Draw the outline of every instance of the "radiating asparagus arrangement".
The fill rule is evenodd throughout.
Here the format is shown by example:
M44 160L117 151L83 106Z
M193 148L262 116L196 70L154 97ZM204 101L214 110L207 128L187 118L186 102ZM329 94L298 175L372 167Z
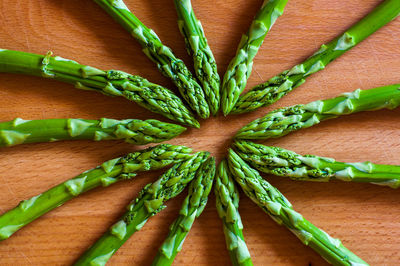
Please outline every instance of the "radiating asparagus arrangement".
M223 78L221 102L222 108L224 115L228 115L238 100L240 95L246 87L247 81L251 73L253 64L253 60L262 44L267 34L274 24L278 17L282 15L288 0L265 0L250 26L248 32L243 35L235 55L231 61Z
M294 210L290 202L274 187L260 176L258 172L245 163L231 148L229 151L229 168L236 181L240 185L247 196L261 208L275 221L279 224L282 224L298 237L305 245L309 246L322 256L325 260L334 265L345 265L349 266L358 265L369 265L342 245L341 241L332 237L306 220L302 215Z
M400 14L400 1L396 0L385 0L370 13L350 28L343 34L327 44L322 45L320 49L310 57L302 63L295 66L289 70L287 70L265 82L253 88L248 92L239 98L231 113L243 113L253 111L261 107L269 105L275 102L288 93L305 82L306 77L325 68L329 63L343 54L358 44L383 26L390 22Z
M216 197L216 205L219 216L222 220L227 249L228 249L231 261L234 266L252 266L253 264L246 244L244 238L242 230L244 229L238 209L239 201L239 193L229 171L228 165L225 158L219 165L217 169L215 181L215 187L214 189Z
M104 118L98 120L76 119L56 119L34 120L24 120L20 118L13 119L15 120L0 123L0 147L6 146L10 146L27 143L46 142L51 142L63 140L69 140L86 139L98 141L122 139L129 143L139 145L162 142L173 138L185 131L184 127L175 124L167 123L156 120L143 120L133 119L119 120Z
M156 214L165 208L165 202L181 193L189 182L195 177L197 171L202 163L206 160L209 155L207 152L200 152L195 154L192 158L175 165L162 175L158 180L153 183L147 184L140 193L138 197L127 206L127 211L123 217L116 223L94 244L79 258L75 265L104 265L111 257L133 234L144 226L148 219Z
M17 73L44 77L74 84L76 88L80 89L97 91L109 96L121 96L127 99L135 102L139 105L151 111L162 115L172 120L180 122L187 125L199 128L200 126L192 114L185 106L179 97L178 97L171 91L161 86L150 82L142 77L133 75L117 70L111 70L105 71L89 66L82 65L74 61L57 56L53 57L51 52L44 56L36 54L10 50L0 49L0 72Z
M277 147L271 147L244 141L239 141L234 143L235 150L239 156L253 167L262 172L275 175L288 177L294 180L311 181L318 181L327 182L333 179L356 182L369 182L377 185L388 186L394 188L400 187L400 166L394 165L386 165L374 164L370 162L364 162L350 163L338 162L334 159L312 155L300 155L288 150Z
M170 229L167 237L162 244L152 264L153 265L158 265L163 266L172 264L177 254L181 249L184 241L190 230L196 218L198 218L203 211L207 203L209 194L211 190L215 173L215 158L211 157L201 165L189 187L188 195L183 202L178 218L170 225Z
M117 182L134 178L138 172L153 170L175 164L156 181L144 187L137 198L129 204L127 213L76 261L76 265L104 265L121 246L153 216L165 208L165 202L181 193L190 182L188 194L184 201L178 217L170 227L169 234L157 253L153 265L171 265L196 219L204 210L215 176L216 207L222 222L228 251L233 265L253 265L243 235L243 227L238 210L239 195L232 176L248 196L276 222L285 226L305 244L311 247L333 265L368 265L342 245L341 241L332 237L303 218L277 189L263 179L257 171L307 181L329 181L335 179L346 181L365 182L396 188L400 187L400 166L374 164L370 162L354 163L338 162L334 159L312 155L300 155L288 150L237 140L229 151L228 161L224 159L219 165L215 174L215 159L206 152L191 154L192 150L186 147L163 144L108 161L19 204L18 206L0 216L0 240L7 239L18 230L46 213L85 192L100 186L105 187ZM176 58L171 49L162 44L155 32L144 25L126 6L123 0L94 0L129 32L143 46L143 51L157 66L160 71L172 80L192 109L203 119L217 113L221 99L224 114L249 112L274 102L305 82L306 77L323 69L332 61L352 48L400 14L400 0L385 0L369 14L338 37L322 47L305 61L261 84L241 96L252 70L253 60L269 31L286 6L288 0L265 0L246 34L242 36L238 49L224 76L220 100L220 82L214 57L209 47L200 21L196 18L190 0L174 0L178 16L178 26L184 38L188 52L193 58L196 75L203 87L199 85L182 60ZM174 93L141 77L116 70L105 71L56 56L50 52L44 56L30 53L0 49L0 72L18 73L40 76L74 84L77 89L94 90L110 96L121 96L165 117L193 127L201 127L193 115ZM119 120L103 118L98 120L72 119L25 120L19 118L0 124L0 147L29 143L79 139L106 140L122 139L129 143L140 145L172 139L185 131L184 127L155 120L141 120L133 119ZM400 83L368 90L357 90L334 98L277 109L245 126L236 135L236 139L263 139L280 137L298 129L310 127L322 121L343 115L386 108L393 109L400 105Z
M203 119L208 118L210 113L209 107L206 101L203 89L201 87L187 68L182 60L176 58L171 49L163 44L155 32L147 27L130 11L122 0L93 0L98 4L131 34L141 45L146 56L155 63L162 74L171 79L178 88L181 94L195 112Z
M307 104L301 104L282 108L272 111L265 116L253 121L238 131L235 137L238 139L264 139L281 137L291 132L303 128L307 128L317 124L325 120L335 118L342 115L352 114L363 111L372 111L385 108L390 109L397 108L400 104L400 84L396 84L367 90L362 90L358 89L352 92L345 93L338 97L324 100L319 100L311 102Z
M193 59L196 77L200 82L203 88L209 108L212 114L216 116L220 103L220 78L217 69L217 65L215 59L206 39L203 28L200 21L196 17L190 0L174 0L175 5L178 17L178 26L180 31L184 38L189 55L191 55Z
M85 172L50 189L43 193L23 201L16 207L0 216L0 241L8 238L19 229L53 209L60 206L69 200L97 187L101 186L105 187L120 181L134 178L138 172L154 170L162 168L171 164L198 157L194 157L191 153L192 149L182 146L176 146L168 144L161 144L157 146L148 148L144 150L131 153L123 157L110 160L95 168Z

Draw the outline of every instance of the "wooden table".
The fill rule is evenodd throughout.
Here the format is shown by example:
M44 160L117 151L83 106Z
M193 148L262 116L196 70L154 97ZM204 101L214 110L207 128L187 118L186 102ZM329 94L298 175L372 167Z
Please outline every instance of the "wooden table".
M158 72L153 64L143 55L139 44L92 1L70 0L1 0L0 5L0 47L44 54L50 50L57 55L104 69L118 69L144 76L154 82L173 88L172 83ZM284 193L299 212L316 225L342 240L347 247L373 265L397 265L400 260L400 209L398 205L400 194L398 190L366 184L351 184L342 182L322 183L307 183L290 181L283 178L264 176ZM400 70L400 20L397 19L320 72L309 78L305 84L274 105L246 115L212 118L201 122L201 130L191 129L169 143L192 146L195 150L207 150L219 159L224 155L235 131L250 121L275 108L330 97L359 88L366 89L399 82ZM0 265L70 265L124 212L124 207L143 187L163 172L143 173L140 178L89 192L42 217L0 244ZM255 59L254 68L248 84L249 88L300 62L315 51L323 43L329 41L366 14L381 1L373 0L334 1L330 0L290 0L284 15L277 21ZM107 160L141 148L121 142L68 141L57 143L24 145L0 149L0 179L1 185L0 212L5 212L22 200L35 195ZM277 145L299 152L331 157L348 162L370 160L377 163L400 164L400 109L357 114L325 122L319 125L279 139L266 141L270 145ZM97 93L76 90L72 86L55 81L20 75L0 74L0 120L5 121L20 117L26 119L65 118L148 118L165 119L121 98L110 98ZM246 239L255 265L326 265L321 258L283 227L276 224L248 199L243 196L240 205ZM262 0L231 0L205 1L193 0L193 7L203 24L222 76L235 51L241 35L245 31ZM175 262L176 265L230 265L219 218L215 209L215 199L213 194L203 214L196 222ZM149 265L168 230L168 225L175 219L184 195L168 202L168 208L153 218L112 257L110 265ZM176 15L171 1L159 0L126 0L127 4L144 23L156 31L165 44L173 48L177 56L192 66L176 24Z

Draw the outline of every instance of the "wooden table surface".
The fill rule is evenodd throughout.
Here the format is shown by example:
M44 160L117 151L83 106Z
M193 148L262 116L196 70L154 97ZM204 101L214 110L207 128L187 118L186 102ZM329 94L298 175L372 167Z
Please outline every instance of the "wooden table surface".
M141 75L154 82L173 88L172 83L158 72L153 64L142 53L137 42L92 1L70 0L1 0L0 5L0 47L43 54L50 50L57 55L104 69L118 69ZM397 265L400 260L400 194L398 190L366 184L296 182L276 177L264 176L292 202L295 208L314 224L340 239L350 249L372 265ZM400 20L397 19L318 73L309 78L305 84L274 105L246 115L212 118L201 122L201 129L192 129L168 143L187 145L197 150L207 150L219 159L223 157L235 131L252 120L275 108L330 97L359 88L366 89L399 82L400 70ZM124 213L124 207L143 187L163 172L144 173L136 179L89 192L49 213L22 229L9 239L0 243L0 265L67 265L72 263ZM248 83L249 88L300 62L313 53L322 44L332 39L373 9L382 0L291 0L268 36L255 59L253 72ZM5 212L21 201L37 194L107 160L143 148L120 142L69 141L56 143L32 144L0 149L0 212ZM299 152L331 157L341 161L352 162L369 160L376 163L400 164L400 109L357 114L328 121L316 126L279 139L264 141L270 145L276 145ZM0 122L20 117L24 119L69 118L153 118L166 120L122 98L111 98L97 93L77 90L67 84L40 78L10 74L0 74ZM244 225L244 233L255 265L326 265L321 258L283 227L276 224L243 194L240 209ZM241 33L245 32L262 1L258 0L192 0L195 11L202 22L222 76L236 49ZM215 196L211 195L207 208L194 225L174 265L230 265L221 225L215 209ZM149 265L166 235L169 225L175 218L185 194L167 203L168 208L154 217L111 258L110 265ZM184 48L184 43L177 28L175 11L171 0L126 0L127 4L144 23L156 31L165 44L169 46L191 67L191 61Z

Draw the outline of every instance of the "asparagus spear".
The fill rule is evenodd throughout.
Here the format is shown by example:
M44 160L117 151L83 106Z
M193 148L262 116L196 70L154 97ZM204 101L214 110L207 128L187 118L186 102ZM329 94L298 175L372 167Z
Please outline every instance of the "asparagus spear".
M223 80L221 102L224 115L229 114L239 98L240 95L246 87L247 80L252 72L253 60L262 44L267 34L274 24L278 17L282 15L288 0L265 0L250 26L247 33L243 35L238 47L235 57L231 61L225 74Z
M245 163L231 148L229 151L229 167L235 179L240 185L247 196L261 208L276 222L285 226L299 238L304 244L309 246L321 255L325 260L334 265L345 265L349 266L358 265L369 265L358 257L345 247L344 247L339 239L335 239L309 222L299 213L294 210L290 202L274 187L260 176L258 172Z
M219 216L222 220L227 249L228 249L231 261L234 266L252 266L253 264L251 260L250 254L246 245L242 231L243 227L238 209L239 201L239 193L236 187L229 171L228 165L225 159L218 166L216 175L215 184L216 205Z
M291 69L287 70L265 82L253 88L239 99L231 113L243 113L253 111L261 107L269 105L275 102L288 93L305 82L305 78L314 73L325 68L329 63L343 54L358 44L370 35L397 17L400 13L400 1L396 0L385 0L370 13L350 28L343 34L327 44L322 46L318 51L302 63L295 66Z
M44 77L58 80L74 84L76 88L80 89L97 91L109 96L121 96L127 99L135 102L139 105L151 111L162 115L172 120L180 122L187 125L199 128L200 126L191 113L185 106L179 97L178 97L171 91L163 87L153 83L139 76L135 76L118 70L111 70L105 71L89 66L82 65L74 61L62 58L58 56L52 57L51 51L44 56L30 53L3 49L0 49L0 72L18 73Z
M116 182L127 179L131 179L136 176L137 172L159 169L171 164L187 160L193 157L190 153L192 149L182 146L176 146L168 144L161 144L157 146L148 148L144 150L131 153L124 157L111 160L104 163L100 166L85 172L42 193L27 200L22 201L18 206L0 216L0 240L7 239L18 230L44 214L85 192L100 186L108 186Z
M214 57L206 39L203 28L200 21L196 17L190 0L174 0L174 1L178 16L178 24L181 34L183 35L188 53L193 57L195 72L196 76L201 83L205 94L208 105L212 114L215 116L219 108L220 94L219 90L220 88L220 78L217 69L217 65Z
M176 58L171 49L163 44L154 31L145 26L127 7L123 1L124 0L93 0L98 4L133 36L141 45L146 56L156 64L160 72L165 76L170 78L178 88L181 94L190 106L200 117L204 119L209 117L210 110L205 98L204 91L187 68L182 60Z
M294 152L277 147L270 147L245 141L239 141L234 143L235 150L239 156L253 167L262 172L275 175L288 177L294 180L313 181L318 181L327 182L333 179L356 182L369 182L377 185L388 186L394 188L400 187L400 166L394 165L384 165L374 164L370 162L352 163L337 162L334 159L312 155L306 155L302 156Z
M71 119L24 120L20 118L13 119L15 120L0 123L0 147L7 146L11 146L25 143L46 142L50 142L62 140L81 139L91 139L96 141L122 139L129 143L140 145L160 142L174 138L185 130L184 127L174 124L166 123L156 120L141 120L135 119L117 120L105 118L99 120Z
M153 265L172 265L173 262L177 254L181 249L184 241L196 218L198 218L203 211L207 203L208 197L213 183L215 172L215 158L210 157L199 168L194 179L190 184L188 194L184 201L178 217L170 226L170 230L167 237L162 244L152 264Z
M345 115L363 111L372 111L386 108L391 109L397 108L400 104L400 84L396 84L367 90L362 90L358 89L352 92L345 93L338 97L324 100L315 101L304 105L302 104L278 109L271 112L263 117L253 121L238 131L235 137L238 139L264 139L280 137L297 130L310 127L324 120L335 118L341 115Z
M201 152L196 154L192 158L175 165L166 172L155 182L146 185L140 193L138 197L127 206L128 210L122 218L116 223L94 244L82 255L75 265L105 265L110 258L136 231L140 230L151 216L153 216L165 208L164 202L178 195L194 177L199 167L207 158L209 154L205 152Z

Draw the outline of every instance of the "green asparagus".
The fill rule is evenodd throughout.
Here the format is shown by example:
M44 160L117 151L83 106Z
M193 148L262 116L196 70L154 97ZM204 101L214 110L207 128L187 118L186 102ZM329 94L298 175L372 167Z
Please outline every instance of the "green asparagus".
M111 257L134 233L142 228L149 218L153 216L165 208L164 202L178 195L195 176L197 171L200 166L207 158L209 154L205 152L201 152L196 154L190 159L175 165L166 172L155 182L146 185L135 200L130 203L127 208L128 210L122 218L116 223L92 246L82 255L75 265L104 265Z
M243 231L242 233L243 227L238 209L239 201L239 193L231 176L226 160L225 159L218 165L215 181L216 208L223 223L223 229L225 236L227 249L228 249L232 264L235 266L252 266L253 264L246 244L244 240Z
M97 141L123 139L128 143L140 145L151 143L156 143L171 139L182 133L186 129L178 125L163 122L156 120L141 120L135 119L117 120L105 118L99 120L71 119L24 120L20 118L13 119L15 120L0 123L0 147L18 145L18 144L42 142L50 142L62 140L91 139Z
M184 241L196 218L198 218L203 211L207 203L208 197L213 183L215 172L215 158L211 157L207 161L202 164L196 174L195 178L190 184L188 194L184 201L178 217L170 226L170 230L167 237L162 244L152 264L153 265L172 265L173 262L177 254L181 249Z
M329 119L336 118L341 115L345 115L363 111L372 111L385 108L390 109L397 108L400 104L400 84L396 84L367 90L362 90L358 89L352 92L345 93L338 97L324 100L320 100L308 103L278 109L271 112L263 117L253 121L238 131L235 137L238 139L259 139L278 138L298 129L310 127L322 121Z
M217 69L217 65L214 57L206 39L203 28L200 21L196 17L190 0L174 0L174 1L178 16L178 24L181 34L183 35L188 53L193 57L195 73L203 88L210 111L215 116L219 108L220 100L220 78Z
M192 114L185 106L179 97L178 97L171 91L161 86L154 84L139 76L135 76L118 70L111 70L105 71L89 66L82 65L74 61L57 56L53 57L51 52L47 53L45 56L17 51L0 49L0 72L18 73L44 77L58 80L74 84L76 88L80 89L97 91L109 96L121 96L127 99L135 102L139 105L151 111L162 115L172 120L197 128L201 127Z
M141 45L146 56L155 63L162 74L171 79L178 88L183 97L194 111L203 119L208 118L210 113L209 107L205 99L204 91L187 68L182 60L176 58L171 49L163 44L154 31L145 26L127 7L123 1L124 0L93 0L98 4L130 33Z
M388 186L394 188L400 187L400 166L394 165L384 165L374 164L370 162L364 162L350 163L338 162L334 159L312 155L306 155L302 156L294 152L277 147L270 147L245 141L239 141L234 143L235 150L239 156L253 167L262 172L275 175L288 177L294 180L327 182L333 179L356 182L367 182L383 186Z
M275 22L283 13L288 0L265 0L255 17L247 33L243 35L238 47L235 57L231 61L225 74L223 80L221 102L222 108L224 115L229 114L234 107L245 87L252 70L253 60L262 44L267 34Z
M302 63L295 66L291 69L285 71L262 84L258 85L242 96L239 99L231 113L243 113L253 111L261 107L269 105L275 102L288 93L305 82L305 78L314 73L325 68L329 63L343 54L358 44L379 29L397 17L400 13L400 1L396 0L385 0L369 14L351 27L343 34L327 44L322 46L318 51Z
M333 238L325 232L315 226L307 220L299 213L294 210L290 202L274 187L260 176L258 172L245 163L231 148L229 151L229 167L235 179L240 185L247 196L261 208L276 222L285 226L301 240L304 244L309 246L317 252L326 260L334 265L344 265L348 266L359 265L369 265L341 244L341 240Z
M97 187L101 186L105 187L122 180L131 179L136 176L137 172L153 170L162 168L168 165L192 158L191 149L183 146L176 146L168 144L161 144L157 146L148 148L144 150L131 153L123 157L110 160L95 168L85 172L42 193L27 200L22 201L18 206L0 216L0 241L8 238L19 229L53 209L60 206L69 200Z

